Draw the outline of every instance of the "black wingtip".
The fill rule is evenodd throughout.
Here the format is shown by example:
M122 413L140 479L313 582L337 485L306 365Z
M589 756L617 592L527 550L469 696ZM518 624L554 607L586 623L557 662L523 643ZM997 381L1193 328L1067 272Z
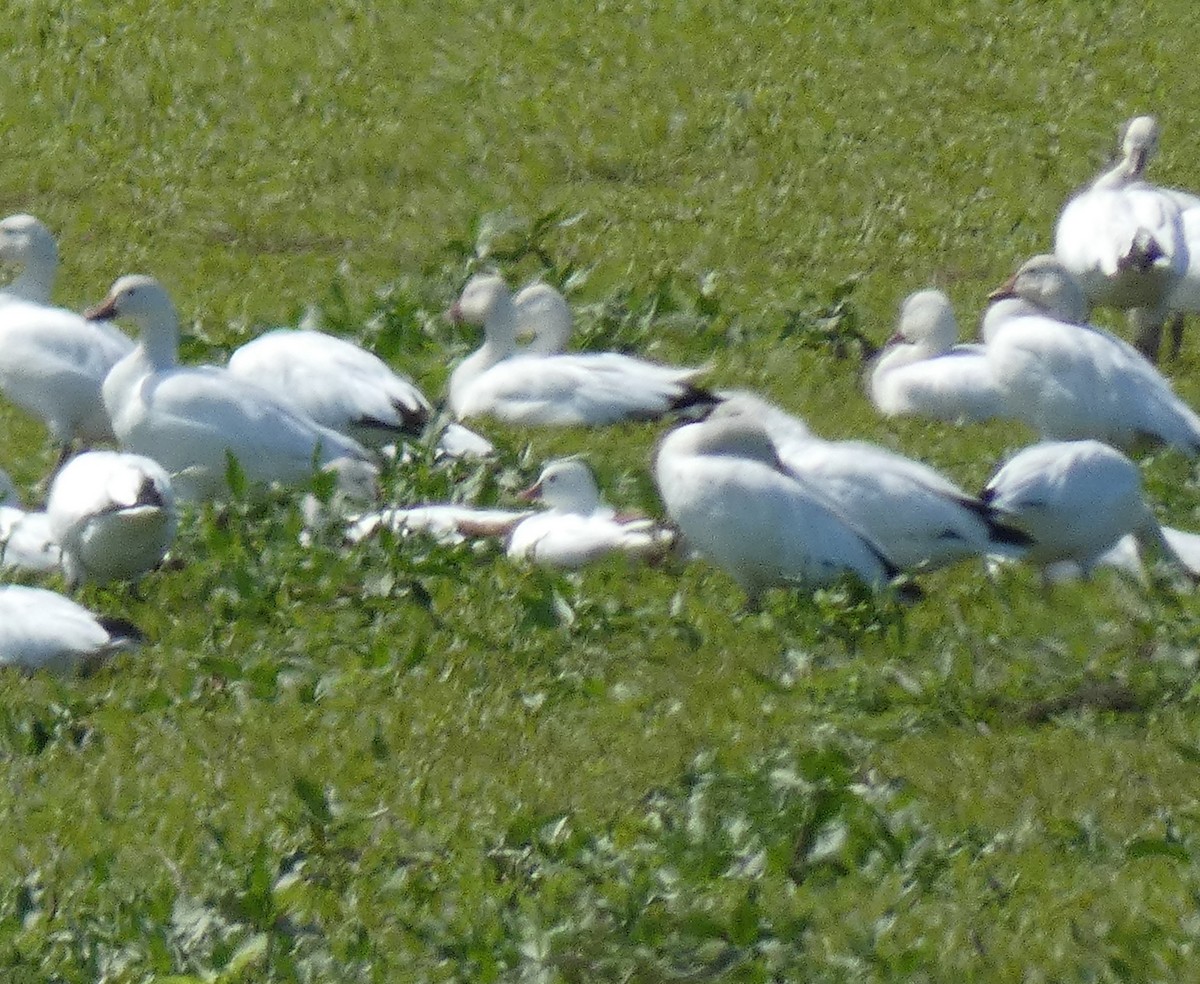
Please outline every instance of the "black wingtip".
M98 617L96 621L108 632L114 643L122 643L139 644L144 642L146 637L136 625L125 619L113 617Z
M678 396L673 399L669 405L670 410L674 412L690 411L705 414L723 401L721 397L701 387L690 385L686 385Z

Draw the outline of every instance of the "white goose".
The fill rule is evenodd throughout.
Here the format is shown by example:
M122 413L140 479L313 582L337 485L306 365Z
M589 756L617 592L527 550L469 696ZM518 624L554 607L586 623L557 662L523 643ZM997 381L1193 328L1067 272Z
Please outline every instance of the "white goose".
M895 566L902 568L933 568L971 557L1014 553L1028 541L1023 534L1002 522L994 510L931 467L877 445L856 441L826 441L812 434L804 423L754 394L722 392L723 402L711 413L709 420L737 416L758 421L770 438L783 465L798 479L825 498L845 519L868 536Z
M225 491L228 455L232 455L250 481L294 483L309 479L314 467L337 467L343 460L353 469L369 467L368 453L354 440L315 422L289 404L282 403L268 391L212 366L188 367L177 366L178 325L175 309L163 287L152 278L134 274L117 280L104 303L87 313L90 318L129 317L141 327L141 339L133 352L114 367L104 382L103 393L121 447L156 460L171 474L178 498L209 499Z
M1030 424L1043 438L1066 439L1094 438L1126 448L1143 439L1176 447L1190 455L1200 454L1200 417L1175 395L1166 379L1127 342L1083 323L1086 303L1075 279L1054 256L1036 256L1022 265L1015 276L990 296L1006 303L1000 315L988 314L986 355L1005 397L1009 415Z
M533 510L513 510L477 507L450 503L439 503L405 507L394 507L363 515L353 522L347 532L349 542L359 542L385 528L399 534L422 533L448 544L457 544L469 539L496 537L506 537L521 520L533 515Z
M16 300L49 306L58 263L57 244L49 229L34 216L22 213L9 216L0 221L0 261L16 266L18 271L13 280L0 290L0 304Z
M421 434L432 416L432 407L414 383L395 372L377 356L347 340L315 330L279 328L266 333L238 348L230 357L227 369L231 374L269 390L277 399L294 403L319 424L348 435L370 447L382 447Z
M179 522L169 476L157 462L139 455L110 451L91 451L74 457L56 474L49 491L46 513L52 535L62 549L62 565L69 584L74 587L87 580L99 583L134 579L160 564L174 537Z
M457 366L450 378L449 406L458 419L487 415L521 425L603 425L631 419L651 419L692 405L711 405L715 398L693 384L702 369L669 367L614 353L590 353L516 356L517 312L504 280L492 275L473 276L448 314L452 319L485 326L483 346Z
M1087 577L1102 557L1124 537L1131 534L1141 547L1155 550L1180 564L1143 496L1140 473L1136 465L1113 447L1093 439L1069 442L1045 442L1024 449L1004 464L988 483L980 497L1029 536L1031 543L1023 559L1044 568L1070 561Z
M520 494L524 500L543 502L548 508L518 522L510 534L507 550L508 557L553 567L575 569L613 553L622 553L634 557L661 556L671 545L674 535L645 518L623 518L602 501L593 473L583 461L576 459L562 459L547 463L535 484Z
M929 289L911 294L902 304L897 330L876 362L870 376L870 396L877 409L886 416L915 415L950 422L979 422L1003 416L1004 404L981 345L957 345L958 327L949 298L940 291Z
M141 636L136 628L124 620L100 618L73 601L52 591L31 587L8 585L0 587L0 664L31 670L67 671L98 662L121 650L132 648L140 642Z
M53 536L46 512L29 512L22 508L9 475L0 469L0 568L35 573L47 573L59 568L61 556L59 547Z
M113 434L101 397L101 386L110 368L133 349L133 342L110 324L89 322L76 313L48 305L52 281L57 264L57 255L51 233L33 216L19 215L0 221L0 260L21 266L21 272L4 293L5 303L0 304L0 390L8 399L45 423L55 441L62 446L64 459L73 440L88 442L112 440Z
M1139 349L1152 358L1156 356L1172 292L1188 268L1188 250L1179 206L1172 196L1142 180L1145 164L1157 146L1158 130L1153 116L1131 119L1122 132L1123 159L1068 202L1057 221L1054 253L1077 278L1090 304L1129 310Z
M735 417L686 424L667 433L657 449L653 475L668 515L678 527L686 543L727 571L746 591L754 605L765 588L778 585L822 586L849 572L875 588L883 588L897 571L876 545L840 515L825 499L795 478L781 462L768 435L757 422Z

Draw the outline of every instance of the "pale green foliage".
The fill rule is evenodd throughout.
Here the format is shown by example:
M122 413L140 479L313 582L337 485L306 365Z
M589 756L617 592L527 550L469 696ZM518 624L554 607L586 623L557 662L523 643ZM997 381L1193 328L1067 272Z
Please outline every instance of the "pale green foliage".
M611 562L568 576L516 568L494 543L454 547L385 535L345 552L336 529L318 529L307 546L290 496L247 497L187 514L173 560L136 590L87 589L89 605L137 621L152 643L88 679L0 678L0 977L7 981L739 981L1188 980L1197 977L1200 882L1198 601L1107 576L1046 591L1022 568L991 579L970 565L920 578L927 597L911 606L869 600L847 585L804 598L776 592L752 615L731 580L704 564ZM470 271L497 266L516 285L538 274L564 287L577 313L578 344L712 366L713 384L762 389L830 436L863 436L923 457L973 489L1030 434L1001 425L959 431L917 421L879 422L861 394L861 355L887 337L900 298L931 283L949 290L969 331L989 289L1048 241L1057 208L1105 159L1121 118L1154 111L1165 126L1159 180L1197 189L1193 9L1181 3L600 3L83 3L13 0L0 21L3 212L33 211L60 235L62 303L95 302L119 274L142 269L167 283L183 315L185 359L218 359L251 334L318 306L327 329L359 339L436 394L476 336L439 318ZM398 502L445 498L505 505L548 457L585 450L613 503L659 512L646 464L658 427L634 424L596 434L493 431L502 463L436 468L426 448L384 480ZM1193 469L1175 454L1144 459L1147 487L1165 521L1200 529ZM53 460L39 427L4 406L1 464L30 486ZM1200 403L1192 344L1172 370L1183 396Z

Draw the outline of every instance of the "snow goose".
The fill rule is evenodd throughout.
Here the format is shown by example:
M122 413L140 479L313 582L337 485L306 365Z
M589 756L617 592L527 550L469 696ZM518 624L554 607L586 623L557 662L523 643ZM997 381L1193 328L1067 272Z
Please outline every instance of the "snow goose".
M140 274L119 278L102 304L87 313L90 318L128 317L139 325L142 333L137 347L111 370L103 385L103 397L122 448L158 461L171 476L177 497L191 500L211 498L225 491L228 456L232 456L250 481L293 483L308 479L315 466L336 468L342 462L352 469L370 466L367 452L354 440L317 423L290 404L281 403L269 391L214 366L186 367L177 365L178 327L175 309L164 288L152 278Z
M876 362L870 375L870 396L877 409L886 416L915 415L950 422L977 422L1003 416L1003 400L980 345L957 345L958 327L949 299L941 291L929 289L910 294L902 304L897 330Z
M319 424L348 435L368 446L383 447L407 436L420 436L432 416L432 407L414 383L395 372L377 356L347 340L315 330L279 328L266 333L238 348L231 356L227 368L231 374L269 390L281 401L291 401Z
M1123 158L1095 180L1090 187L1070 199L1057 220L1054 253L1078 279L1090 304L1129 309L1138 348L1151 358L1156 357L1172 291L1188 269L1188 253L1179 204L1169 195L1142 180L1145 164L1157 146L1158 132L1154 117L1136 117L1125 126L1122 136Z
M564 352L569 343L573 325L573 318L567 301L557 289L543 282L535 282L526 286L513 297L517 320L517 339L526 343L520 351L530 354L555 354Z
M532 510L513 510L477 507L450 503L438 503L405 507L388 508L362 516L353 522L347 533L350 542L358 542L386 528L398 534L425 533L442 543L457 544L469 539L507 536L519 522L534 514Z
M1013 278L991 295L993 300L1018 299L1005 316L988 318L987 358L1004 395L1009 415L1030 424L1043 438L1066 439L1092 438L1128 448L1142 438L1175 447L1190 455L1200 454L1200 417L1175 395L1168 381L1128 343L1108 333L1081 323L1086 303L1075 279L1054 256L1037 256L1024 263Z
M966 558L1010 553L1028 542L1024 534L1004 523L994 510L931 467L877 445L856 441L827 441L812 434L803 422L752 393L722 393L723 400L708 419L739 416L759 422L770 438L781 462L795 477L821 494L841 515L870 538L896 567L931 569Z
M63 567L69 584L74 587L87 580L99 583L134 579L159 565L175 536L178 520L170 477L158 463L140 455L110 451L92 451L74 457L56 474L50 487L46 511L52 535L62 549Z
M133 349L133 342L110 324L89 322L76 313L47 304L58 259L52 235L36 218L19 214L0 221L0 260L17 264L23 269L0 297L0 391L12 402L44 422L66 457L71 443L77 439L87 442L113 440L112 430L101 399L101 387L109 369Z
M0 469L0 569L45 573L58 569L60 561L60 549L52 534L48 518L45 512L29 512L22 508L10 477Z
M746 591L753 606L764 589L778 584L817 588L849 572L878 590L888 583L897 570L869 538L847 521L825 499L795 478L782 464L766 431L758 423L737 416L683 425L667 433L657 447L653 476L666 510L688 545L728 572Z
M0 220L0 261L18 268L17 276L0 291L0 305L16 299L36 304L49 305L58 262L57 246L54 237L43 223L32 215L16 214Z
M533 354L516 358L517 312L507 286L498 275L478 275L472 278L448 313L453 320L484 325L484 344L453 371L449 386L449 406L458 419L487 415L519 425L602 425L630 419L652 419L693 405L710 406L716 398L693 384L702 369L664 366L617 353Z
M93 664L140 642L141 636L135 627L123 620L98 617L73 601L52 591L31 587L9 585L0 587L0 664L31 670L43 669L65 671Z
M661 556L671 545L674 536L648 519L621 517L602 501L593 473L586 463L577 459L561 459L547 463L535 484L520 494L524 500L544 502L546 509L520 521L512 530L507 547L508 557L553 567L575 569L618 551L633 557Z
M1142 494L1141 477L1137 466L1119 451L1097 440L1039 443L1022 450L999 469L979 496L1031 539L1024 559L1043 568L1070 561L1087 577L1100 559L1127 535L1132 535L1141 547L1154 549L1180 565Z

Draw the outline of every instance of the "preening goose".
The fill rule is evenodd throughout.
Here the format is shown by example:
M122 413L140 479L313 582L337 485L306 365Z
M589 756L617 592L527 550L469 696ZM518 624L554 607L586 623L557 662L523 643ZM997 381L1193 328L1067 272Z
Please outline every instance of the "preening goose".
M1078 280L1090 304L1130 310L1138 348L1150 358L1156 358L1172 292L1188 268L1188 249L1178 203L1168 194L1142 180L1145 164L1157 146L1158 130L1154 117L1145 116L1132 119L1122 131L1122 159L1066 204L1055 228L1055 254Z
M1004 464L983 489L981 498L1029 536L1030 544L1023 559L1044 568L1063 562L1073 562L1087 577L1100 559L1124 537L1131 534L1140 547L1153 549L1179 563L1143 496L1140 473L1136 465L1117 450L1096 440L1039 443L1024 449Z
M140 632L128 622L96 616L73 601L52 591L31 587L9 585L0 587L0 665L9 665L28 670L44 669L66 671L100 661L123 649L131 648L141 640Z
M711 414L709 420L738 416L759 422L770 438L781 463L799 480L826 499L839 514L864 533L895 566L906 569L936 567L967 558L1017 551L1027 540L1019 531L1005 524L996 511L927 465L877 445L858 441L828 441L814 435L803 422L752 393L722 393L723 401Z
M268 391L214 366L188 367L177 365L178 328L175 308L161 285L151 277L135 275L119 278L102 305L87 313L90 318L128 317L139 325L141 335L137 348L113 368L104 382L103 396L121 447L159 462L171 476L178 497L189 499L208 499L224 492L230 454L250 481L293 483L305 481L316 467L334 466L342 460L367 466L370 458L358 442L319 424L289 404L282 403Z
M958 326L949 299L941 291L929 289L911 294L902 304L897 331L877 359L870 375L870 396L877 409L886 416L914 415L950 422L972 422L988 420L1003 416L1004 403L981 346L957 344Z
M71 458L54 477L49 492L46 511L51 533L62 550L62 567L72 587L87 580L99 583L136 578L160 564L173 540L178 522L173 490L167 473L157 462L140 455L111 451L93 451Z
M796 479L781 462L766 431L754 421L733 417L686 424L667 433L657 448L653 476L668 515L678 527L686 543L726 571L745 589L753 605L765 589L781 584L814 589L847 574L853 574L874 588L883 588L897 571L877 546L839 514L829 502Z
M1039 256L1028 260L1008 282L991 296L996 300L1018 299L1001 317L989 317L986 354L1012 417L1025 421L1044 438L1063 439L1092 438L1127 448L1144 439L1176 447L1190 455L1200 454L1200 417L1175 395L1166 379L1126 341L1082 323L1086 304L1075 279L1054 256Z
M231 356L227 368L232 375L267 389L280 401L291 401L319 424L349 436L367 446L380 447L421 434L432 416L432 407L414 383L394 371L375 355L347 340L317 330L279 328L266 333L238 348Z
M507 549L508 557L554 567L575 569L615 552L635 557L661 556L671 545L674 536L648 518L622 518L602 500L592 471L582 460L562 459L547 463L535 484L521 494L525 500L543 502L547 508L517 522L510 535Z
M518 328L517 311L504 280L492 275L473 276L448 314L452 319L485 326L483 346L457 366L450 378L449 405L456 417L492 416L510 423L529 425L602 425L630 419L650 419L694 405L711 405L716 398L693 384L702 369L668 367L617 353L539 354L519 355L516 342Z

